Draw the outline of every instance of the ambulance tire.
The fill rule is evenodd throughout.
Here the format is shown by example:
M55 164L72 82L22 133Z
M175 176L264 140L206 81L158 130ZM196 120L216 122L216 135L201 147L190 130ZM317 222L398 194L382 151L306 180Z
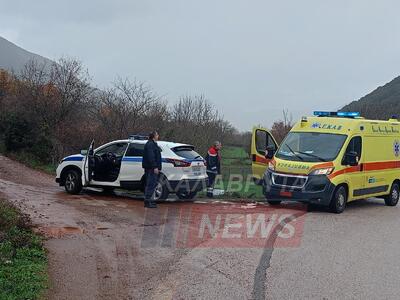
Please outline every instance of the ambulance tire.
M331 200L330 205L329 207L331 212L339 214L343 212L346 207L347 201L347 191L345 185L341 185L336 188L336 189Z
M400 194L400 190L399 183L395 182L392 185L390 192L391 193L384 198L386 206L396 206L399 200Z
M277 206L275 205L280 205L281 203L281 201L279 200L267 200L268 204L270 205Z
M81 192L82 188L81 174L77 171L72 169L67 171L66 171L64 179L65 181L64 186L67 193L72 194L78 194Z

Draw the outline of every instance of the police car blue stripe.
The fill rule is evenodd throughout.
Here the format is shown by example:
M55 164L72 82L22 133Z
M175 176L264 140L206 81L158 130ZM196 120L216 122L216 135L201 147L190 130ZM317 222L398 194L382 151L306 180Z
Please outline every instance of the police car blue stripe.
M74 156L76 157L67 157L62 160L63 161L82 161L84 157L78 157Z
M127 156L123 158L122 161L135 162L142 162L143 158L142 160L142 157L129 157Z

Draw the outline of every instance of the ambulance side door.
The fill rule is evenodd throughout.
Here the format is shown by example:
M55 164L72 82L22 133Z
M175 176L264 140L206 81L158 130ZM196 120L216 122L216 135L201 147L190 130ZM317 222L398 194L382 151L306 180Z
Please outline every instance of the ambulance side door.
M274 138L268 130L264 128L260 127L254 127L252 134L251 151L252 167L252 171L253 177L257 180L262 179L265 172L271 159L266 157L266 151L268 147L276 151L278 146Z
M353 198L358 199L365 197L366 193L365 184L365 174L363 165L364 161L363 156L364 158L363 151L363 141L362 137L357 135L358 136L353 136L347 145L345 154L342 161L342 165L346 165L346 175L349 185L349 199ZM346 164L346 153L356 152L358 156L358 166L350 166Z

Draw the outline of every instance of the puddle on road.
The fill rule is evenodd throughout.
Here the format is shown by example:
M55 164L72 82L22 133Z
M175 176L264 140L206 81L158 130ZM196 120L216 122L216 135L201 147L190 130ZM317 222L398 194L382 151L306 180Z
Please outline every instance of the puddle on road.
M82 234L86 231L85 230L79 227L67 226L63 227L39 227L34 230L48 238L60 238L66 235Z

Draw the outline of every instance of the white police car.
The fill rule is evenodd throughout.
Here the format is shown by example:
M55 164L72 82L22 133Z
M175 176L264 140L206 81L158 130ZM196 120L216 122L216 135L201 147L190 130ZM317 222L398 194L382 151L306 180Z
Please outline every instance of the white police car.
M144 148L147 138L140 136L133 136L126 140L119 140L111 142L94 149L94 141L87 150L82 150L80 154L64 157L58 167L56 173L56 181L60 186L64 186L66 191L71 194L77 194L85 187L101 187L105 191L111 191L117 188L144 191L145 181L142 160ZM162 161L162 169L155 193L155 200L162 200L168 198L169 193L174 193L181 199L193 199L198 192L206 187L207 178L205 162L202 156L197 153L192 145L161 141L156 142L161 149Z

